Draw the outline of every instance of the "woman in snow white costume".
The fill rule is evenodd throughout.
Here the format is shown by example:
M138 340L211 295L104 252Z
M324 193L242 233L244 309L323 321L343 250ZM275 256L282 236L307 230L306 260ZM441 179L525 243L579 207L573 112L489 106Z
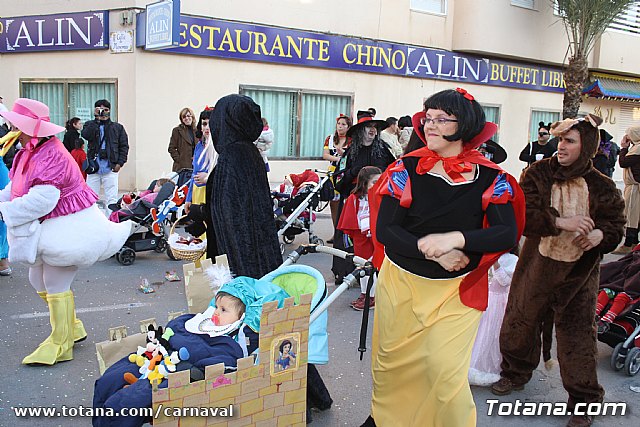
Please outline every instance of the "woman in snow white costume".
M0 193L0 214L7 226L8 241L10 245L9 258L12 262L22 262L29 265L29 281L49 307L52 333L35 351L23 359L22 363L30 365L49 365L73 359L73 342L84 340L87 335L82 322L75 317L74 297L70 287L79 267L89 265L109 257L120 249L130 234L131 225L129 221L118 224L108 221L95 204L98 197L86 184L76 163L55 134L64 131L63 127L50 122L49 109L45 104L31 99L20 98L15 101L12 111L0 113L17 131L12 134L19 139L24 148L16 155L10 175L11 182Z
M414 130L426 146L405 155L390 166L369 193L372 233L379 242L374 250L374 265L378 267L383 259L378 278L372 347L372 372L373 382L372 413L363 426L476 426L475 406L468 382L468 371L472 348L482 311L486 309L488 297L487 271L500 255L513 247L520 237L524 223L524 197L515 179L475 149L496 133L497 126L486 122L482 107L466 90L459 88L435 93L424 102L424 111L414 114ZM380 244L384 245L384 257L380 257Z

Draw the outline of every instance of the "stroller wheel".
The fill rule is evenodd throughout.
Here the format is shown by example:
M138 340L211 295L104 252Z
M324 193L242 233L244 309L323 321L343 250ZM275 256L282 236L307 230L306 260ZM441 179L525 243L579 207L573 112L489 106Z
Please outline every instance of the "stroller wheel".
M295 238L294 236L283 235L282 238L282 239L285 244L289 244L293 243L293 242Z
M163 238L159 238L157 242L157 244L154 250L157 253L161 253L165 251L168 247L167 241Z
M625 371L628 376L635 376L640 370L640 348L635 347L628 350L625 360Z
M611 368L615 371L619 371L623 369L625 365L625 354L620 354L623 346L623 342L619 342L614 348L613 352L611 356L610 363Z
M123 265L127 266L132 264L135 260L136 256L136 254L134 250L130 248L125 246L116 254L116 257L117 261Z

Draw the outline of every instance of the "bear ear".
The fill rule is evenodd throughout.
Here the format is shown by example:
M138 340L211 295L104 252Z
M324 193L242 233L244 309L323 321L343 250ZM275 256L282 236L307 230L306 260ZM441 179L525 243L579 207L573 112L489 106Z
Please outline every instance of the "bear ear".
M603 119L600 117L596 115L592 114L588 114L587 117L587 119L593 127L597 127L601 125L603 123Z

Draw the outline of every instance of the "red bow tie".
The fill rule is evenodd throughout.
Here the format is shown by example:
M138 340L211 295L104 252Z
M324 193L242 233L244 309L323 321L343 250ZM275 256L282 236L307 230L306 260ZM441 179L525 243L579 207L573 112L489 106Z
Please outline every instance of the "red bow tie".
M436 163L441 161L445 172L453 181L457 183L467 181L461 174L473 171L473 164L481 164L485 163L486 159L481 153L474 149L464 151L457 156L449 157L442 157L425 147L417 151L424 151L420 157L416 170L418 174L422 175L432 170Z

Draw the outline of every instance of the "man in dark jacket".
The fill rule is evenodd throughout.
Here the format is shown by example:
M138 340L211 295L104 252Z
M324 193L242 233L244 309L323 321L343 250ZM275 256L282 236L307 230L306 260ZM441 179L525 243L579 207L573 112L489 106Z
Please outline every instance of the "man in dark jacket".
M87 175L87 183L99 196L101 187L104 187L105 199L105 207L116 202L118 197L118 176L120 170L127 160L129 148L128 137L124 128L121 124L110 120L110 101L102 99L95 102L94 116L95 120L86 122L81 134L88 142L87 159L97 159L99 168L97 172Z

